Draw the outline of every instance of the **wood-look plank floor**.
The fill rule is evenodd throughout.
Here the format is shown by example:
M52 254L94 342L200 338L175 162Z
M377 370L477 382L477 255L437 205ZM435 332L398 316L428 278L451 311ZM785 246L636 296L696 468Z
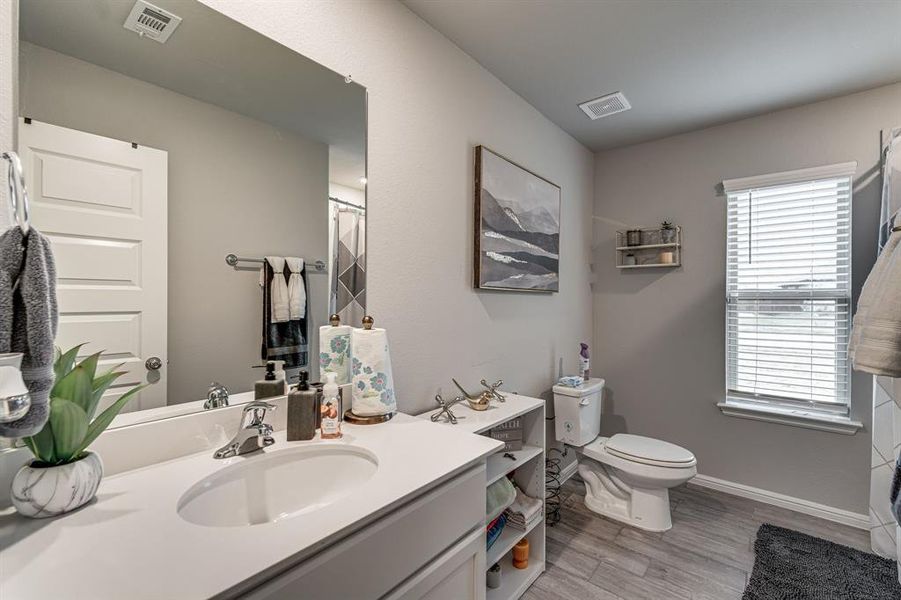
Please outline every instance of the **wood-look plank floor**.
M673 528L663 533L646 532L597 515L586 508L583 501L584 485L572 479L562 489L561 523L547 529L547 569L524 595L523 600L731 600L740 599L754 562L753 544L758 527L765 522L781 526L870 552L868 532L753 501L690 485L675 488L670 492Z

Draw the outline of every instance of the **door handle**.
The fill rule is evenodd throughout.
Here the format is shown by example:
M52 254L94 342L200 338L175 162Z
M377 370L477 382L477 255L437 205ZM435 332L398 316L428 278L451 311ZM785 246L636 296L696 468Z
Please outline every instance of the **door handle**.
M145 365L146 369L151 371L155 371L160 369L162 365L162 361L159 357L153 356L145 360Z

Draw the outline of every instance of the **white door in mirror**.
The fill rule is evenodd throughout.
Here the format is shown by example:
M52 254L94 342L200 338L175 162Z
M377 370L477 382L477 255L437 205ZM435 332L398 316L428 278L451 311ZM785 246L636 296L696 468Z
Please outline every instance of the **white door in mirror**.
M167 152L40 122L19 120L19 152L23 162L31 206L31 223L51 240L56 261L60 318L57 345L65 349L87 341L81 353L85 355L103 350L101 368L122 364L126 374L104 396L98 411L102 411L132 385L146 381L155 382L130 402L125 411L158 407L166 404L167 304ZM144 362L158 356L161 368L149 371Z

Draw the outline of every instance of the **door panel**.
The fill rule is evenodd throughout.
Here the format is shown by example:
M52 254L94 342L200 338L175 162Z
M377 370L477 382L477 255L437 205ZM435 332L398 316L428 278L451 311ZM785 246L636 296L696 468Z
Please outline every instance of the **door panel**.
M106 406L120 396L126 387L147 381L155 382L132 400L126 410L146 409L166 405L167 307L167 152L144 147L134 148L130 143L39 122L20 120L19 136L31 206L31 222L50 239L57 262L60 320L57 344L64 349L84 342L83 355L102 350L101 368L119 367L127 373L105 395L100 405ZM161 357L164 366L149 379L144 363L151 355Z

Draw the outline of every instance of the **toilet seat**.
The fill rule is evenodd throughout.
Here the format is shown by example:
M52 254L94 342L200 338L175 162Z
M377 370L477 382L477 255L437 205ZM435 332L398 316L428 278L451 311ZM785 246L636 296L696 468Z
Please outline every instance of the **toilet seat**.
M696 465L696 459L691 452L679 446L664 441L646 437L628 434L617 434L609 438L598 438L591 443L585 446L583 450L586 456L604 462L604 453L629 462L659 467L672 468L688 468Z

